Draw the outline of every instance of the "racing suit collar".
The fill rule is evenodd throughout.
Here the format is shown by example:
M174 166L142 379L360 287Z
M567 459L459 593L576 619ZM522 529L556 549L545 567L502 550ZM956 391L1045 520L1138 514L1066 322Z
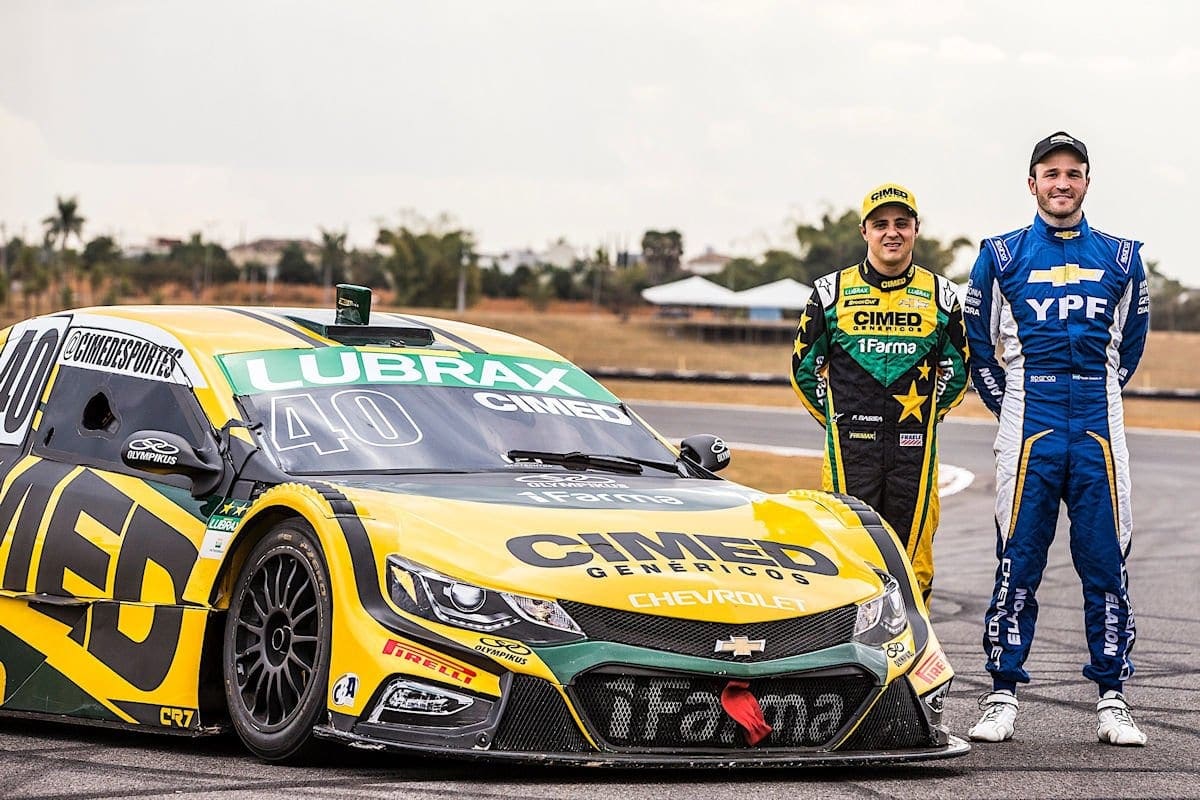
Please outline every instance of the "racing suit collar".
M1081 237L1085 237L1091 232L1085 216L1076 226L1064 228L1055 227L1047 224L1040 215L1035 214L1033 229L1040 237L1052 241L1060 241Z
M916 272L915 263L911 263L905 272L898 276L886 276L876 270L866 258L859 266L860 275L865 282L882 291L891 291L905 287L911 282Z

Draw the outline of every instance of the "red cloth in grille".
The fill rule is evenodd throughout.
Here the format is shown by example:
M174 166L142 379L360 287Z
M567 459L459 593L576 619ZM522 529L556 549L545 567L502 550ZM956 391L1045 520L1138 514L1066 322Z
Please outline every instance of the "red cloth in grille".
M750 745L755 745L771 733L773 729L766 721L757 698L749 690L749 684L745 681L731 680L721 692L721 702L725 712L742 727L746 742Z

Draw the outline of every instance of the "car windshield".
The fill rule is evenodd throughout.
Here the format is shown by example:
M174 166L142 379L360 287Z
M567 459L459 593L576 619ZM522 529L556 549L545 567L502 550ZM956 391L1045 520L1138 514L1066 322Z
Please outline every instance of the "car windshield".
M528 467L528 459L513 459L512 451L541 451L548 455L575 453L622 456L670 464L676 455L626 410L619 400L574 365L561 361L467 353L433 354L361 351L354 348L332 347L315 350L273 351L219 357L250 423L256 424L260 441L285 472L299 475L396 472L467 472ZM546 461L568 467L584 466L578 459Z

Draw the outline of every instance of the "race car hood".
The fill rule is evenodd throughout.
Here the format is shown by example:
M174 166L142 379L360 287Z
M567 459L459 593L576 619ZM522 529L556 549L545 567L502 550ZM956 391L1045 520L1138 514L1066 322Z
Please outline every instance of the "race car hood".
M688 618L757 621L814 613L870 599L881 591L882 583L842 519L812 500L763 493L723 481L562 472L367 478L339 482L348 495L374 518L373 546L381 559L394 554L462 581L514 593Z

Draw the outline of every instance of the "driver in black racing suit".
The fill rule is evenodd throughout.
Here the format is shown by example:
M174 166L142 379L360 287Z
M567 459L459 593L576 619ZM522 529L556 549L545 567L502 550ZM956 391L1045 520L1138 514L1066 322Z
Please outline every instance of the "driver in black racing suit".
M884 184L865 196L860 227L869 252L863 262L820 277L799 322L792 359L791 381L804 406L826 430L822 489L854 495L873 506L892 527L907 551L927 606L933 580L932 541L939 519L936 425L962 399L967 383L965 330L955 283L911 262L919 225L915 196L901 185Z

